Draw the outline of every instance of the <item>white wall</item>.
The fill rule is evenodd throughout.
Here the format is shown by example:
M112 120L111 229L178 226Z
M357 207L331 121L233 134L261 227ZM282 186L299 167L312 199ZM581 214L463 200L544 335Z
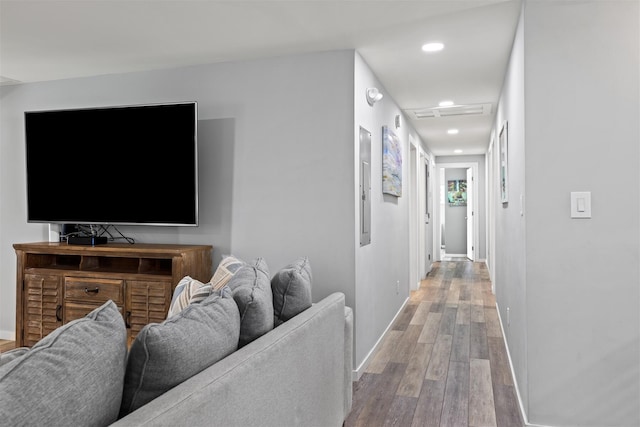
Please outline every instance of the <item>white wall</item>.
M420 137L408 126L408 122L403 116L401 129L395 129L394 122L395 115L403 113L361 57L356 54L355 61L354 107L355 115L353 133L354 153L359 153L358 134L360 125L372 133L371 145L372 161L371 176L372 192L371 244L360 247L357 233L353 233L355 245L356 289L355 324L356 334L355 359L357 368L362 366L370 352L403 304L409 296L410 287L409 270L409 226L410 186L409 162L410 157L409 136L411 131L413 141L420 141ZM395 197L382 193L382 128L384 124L396 133L402 143L403 173L403 197ZM365 98L365 92L367 87L376 87L383 92L384 98L373 106L369 106ZM353 194L358 195L358 156L354 154L352 167L354 186ZM357 198L354 196L354 223L357 223Z
M193 67L0 87L0 296L0 335L13 334L15 321L15 257L12 243L47 240L46 225L26 223L23 111L29 110L193 100L199 103L200 186L201 224L197 228L155 227L121 227L122 231L142 242L211 244L216 248L214 267L224 253L233 253L248 260L258 256L264 256L273 272L302 255L310 256L314 275L313 299L317 301L332 291L344 291L349 305L354 305L353 205L353 50ZM104 166L127 171L126 158L119 163L111 158Z
M528 421L537 425L564 426L640 426L640 269L640 204L638 195L640 148L640 46L639 3L634 1L549 1L527 0L516 38L496 120L496 137L505 120L509 127L509 168L510 200L506 206L495 201L496 230L496 295L502 319L506 319L506 308L510 307L510 325L503 325ZM578 220L570 218L570 195L571 191L592 191L593 218ZM494 163L497 167L498 146L493 146ZM524 215L520 216L520 194L524 199Z
M640 426L640 271L640 202L638 196L640 177L640 64L640 11L638 1L593 1L528 1L525 10L525 46L527 241L527 267L529 418L535 422L554 425L623 426ZM571 191L592 191L593 217L587 220L570 219L570 195Z
M493 282L500 315L503 320L507 318L506 309L510 308L510 321L508 326L504 324L505 337L511 356L517 385L526 410L528 399L527 345L527 297L525 241L525 227L527 219L527 207L531 204L525 191L525 143L524 38L524 23L522 15L517 30L496 116L494 144L492 150L494 170L492 175L494 180L490 185L494 192L493 210L495 217L495 253ZM501 204L499 160L500 149L498 141L501 129L507 123L508 143L508 157L509 203ZM520 195L522 195L525 208L525 215L520 215ZM544 170L543 165L536 165L539 170ZM556 262L552 258L549 263Z

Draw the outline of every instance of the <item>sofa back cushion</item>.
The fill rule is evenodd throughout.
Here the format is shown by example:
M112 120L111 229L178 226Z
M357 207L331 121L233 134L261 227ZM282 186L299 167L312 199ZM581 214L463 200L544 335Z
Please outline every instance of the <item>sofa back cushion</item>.
M228 283L239 311L241 320L239 346L242 347L252 341L273 329L274 325L273 310L273 301L268 266L263 258L258 258L251 263L243 265L233 276Z
M0 367L0 425L107 425L117 420L122 393L127 352L125 323L117 307L111 300L84 317L68 323L57 329L37 343L28 351L20 350L22 354Z
M312 306L311 286L312 280L311 266L307 257L301 257L291 264L278 271L271 280L275 321L276 326L290 319L305 310Z
M237 307L228 289L224 288L197 304L190 304L182 311L159 324L155 323L146 325L137 336L131 347L127 363L120 417L124 416L147 403L223 358L237 349L240 330L240 319Z
M20 347L0 353L0 366L4 365L8 363L17 358L21 357L25 354L30 350L28 347Z

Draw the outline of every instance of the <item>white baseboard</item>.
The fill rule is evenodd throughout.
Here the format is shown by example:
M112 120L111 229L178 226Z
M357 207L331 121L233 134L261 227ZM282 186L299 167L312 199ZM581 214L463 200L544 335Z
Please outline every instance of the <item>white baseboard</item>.
M8 331L0 330L0 339L5 340L15 341L15 331Z
M359 380L366 369L371 362L376 351L378 349L397 318L402 312L409 301L408 297L404 302L391 321L385 330L377 341L373 347L369 352L361 364L354 370L352 375L353 381L359 381Z
M510 369L518 402L521 415L524 422L525 426L534 427L554 427L550 426L530 423L526 412L524 408L524 404L517 381L513 364L509 348L507 341L504 327L499 308L497 301L496 304L496 309L498 316L504 343L506 351L508 358Z

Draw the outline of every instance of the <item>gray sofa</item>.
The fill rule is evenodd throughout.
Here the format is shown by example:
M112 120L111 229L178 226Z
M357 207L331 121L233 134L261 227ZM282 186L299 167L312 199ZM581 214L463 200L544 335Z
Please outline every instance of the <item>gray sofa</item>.
M207 285L186 276L176 287L167 319L161 323L150 323L139 332L131 347L127 349L127 332L122 315L113 301L108 301L84 317L62 325L30 348L21 348L0 354L0 419L8 425L89 426L249 426L340 426L350 412L352 388L351 384L353 315L342 293L331 294L314 305L311 299L311 271L308 258L302 257L277 272L271 280L266 263L261 257L248 264L227 256L218 268L223 274L215 275Z
M239 349L166 387L157 385L190 367L188 354L197 361L216 351L217 346L210 347L205 337L185 348L174 334L177 323L195 327L186 320L205 321L204 313L212 313L226 305L239 317L232 300L216 296L188 308L168 322L168 327L150 326L149 330L162 329L165 333L157 343L167 348L159 351L152 344L153 331L147 334L147 357L142 370L150 376L136 380L137 396L146 396L144 401L118 420L117 414L126 399L125 363L135 357L127 355L125 324L116 306L111 300L83 318L69 323L57 329L30 349L22 348L0 354L0 420L8 426L102 426L112 424L118 426L340 426L351 409L352 310L345 306L343 293L334 293ZM177 342L183 352L171 352ZM157 358L170 353L170 359ZM238 340L237 332L231 339Z
M351 379L353 318L351 309L345 306L344 294L335 292L296 316L116 422L113 426L243 426L341 426L351 409L352 385Z

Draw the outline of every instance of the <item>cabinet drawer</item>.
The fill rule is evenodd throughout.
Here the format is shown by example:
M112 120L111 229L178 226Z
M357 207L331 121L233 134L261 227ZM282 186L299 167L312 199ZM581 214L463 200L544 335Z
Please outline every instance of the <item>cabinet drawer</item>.
M84 302L89 302L102 303L111 299L118 305L123 304L123 297L124 291L123 280L91 278L71 277L65 277L65 300L76 300Z
M71 302L67 302L64 307L64 324L74 320L79 319L84 317L92 311L101 306L98 304L94 305L88 304L80 304ZM117 306L118 309L121 314L123 310L122 306Z

